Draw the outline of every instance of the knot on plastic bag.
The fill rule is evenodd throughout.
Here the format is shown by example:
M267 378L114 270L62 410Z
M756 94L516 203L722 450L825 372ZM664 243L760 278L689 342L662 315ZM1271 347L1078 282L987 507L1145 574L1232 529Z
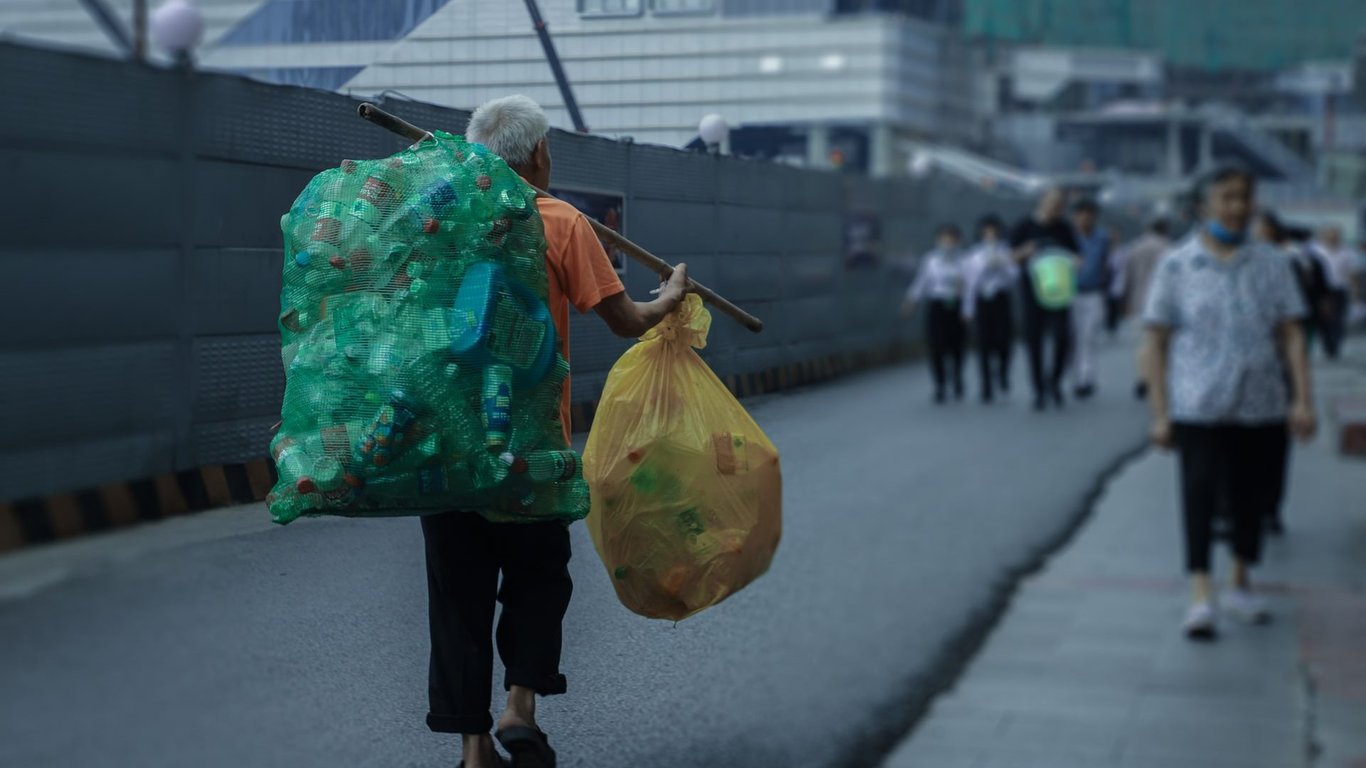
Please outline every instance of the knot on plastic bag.
M641 337L642 341L660 339L669 344L682 343L697 349L705 348L711 322L711 315L704 307L700 296L690 293L676 310Z

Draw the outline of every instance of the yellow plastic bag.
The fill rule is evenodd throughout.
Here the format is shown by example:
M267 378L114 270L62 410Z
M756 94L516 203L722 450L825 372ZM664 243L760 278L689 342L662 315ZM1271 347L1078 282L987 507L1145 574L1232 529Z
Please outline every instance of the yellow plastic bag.
M704 348L711 320L699 297L690 294L683 306L627 351L610 372L583 456L593 504L586 524L623 605L644 617L680 620L718 603L767 571L781 537L781 475L778 451L692 347Z

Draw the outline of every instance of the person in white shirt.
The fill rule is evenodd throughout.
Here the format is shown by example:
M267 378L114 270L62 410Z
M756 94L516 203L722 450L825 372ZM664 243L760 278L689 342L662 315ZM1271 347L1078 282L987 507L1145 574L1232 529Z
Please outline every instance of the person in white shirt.
M1074 393L1078 400L1089 399L1097 388L1099 340L1105 320L1106 306L1109 295L1111 261L1113 242L1109 232L1099 225L1100 207L1093 199L1083 199L1073 205L1073 218L1074 236L1079 247L1080 260L1076 278L1077 294L1071 306L1071 317L1073 338L1071 363L1075 387Z
M1329 226L1322 229L1313 247L1324 264L1328 289L1321 324L1325 352L1330 359L1338 359L1345 329L1348 311L1353 301L1352 293L1354 286L1355 254L1343 246L1341 229L1335 226Z
M931 358L935 389L935 403L943 403L946 398L946 380L951 376L955 398L961 399L964 392L962 373L966 331L962 316L962 301L966 286L961 249L961 230L954 224L940 225L937 236L937 247L923 258L915 280L908 290L902 309L903 316L910 317L920 303L926 304L926 335Z
M1019 266L1011 257L1011 249L1004 239L1005 223L993 214L983 218L978 225L978 243L967 257L964 264L966 286L963 307L963 319L974 327L980 364L981 394L983 402L990 403L998 386L1003 393L1009 393L1014 330L1012 296L1020 274Z

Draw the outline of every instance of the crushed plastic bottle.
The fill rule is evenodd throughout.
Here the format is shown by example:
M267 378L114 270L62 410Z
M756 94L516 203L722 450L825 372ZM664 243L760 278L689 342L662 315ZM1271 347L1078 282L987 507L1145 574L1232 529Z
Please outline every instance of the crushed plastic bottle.
M558 405L568 371L548 309L544 235L533 190L488 149L440 131L435 138L381 160L347 160L311 180L281 220L285 254L279 323L286 383L279 434L271 447L281 478L270 495L270 510L279 523L305 515L392 516L464 508L496 520L581 519L589 509L587 487L561 429ZM498 457L509 450L524 458L525 470L515 471Z

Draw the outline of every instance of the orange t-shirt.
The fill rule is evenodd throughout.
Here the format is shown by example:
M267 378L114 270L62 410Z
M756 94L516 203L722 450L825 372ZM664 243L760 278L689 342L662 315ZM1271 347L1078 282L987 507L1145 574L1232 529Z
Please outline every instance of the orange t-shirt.
M569 306L571 302L581 314L592 310L604 299L624 291L624 286L608 258L597 236L583 215L571 205L556 199L538 197L536 203L543 222L547 249L546 258L548 277L549 309L559 336L562 354L569 360ZM570 382L566 377L561 398L561 418L567 444L570 439Z

